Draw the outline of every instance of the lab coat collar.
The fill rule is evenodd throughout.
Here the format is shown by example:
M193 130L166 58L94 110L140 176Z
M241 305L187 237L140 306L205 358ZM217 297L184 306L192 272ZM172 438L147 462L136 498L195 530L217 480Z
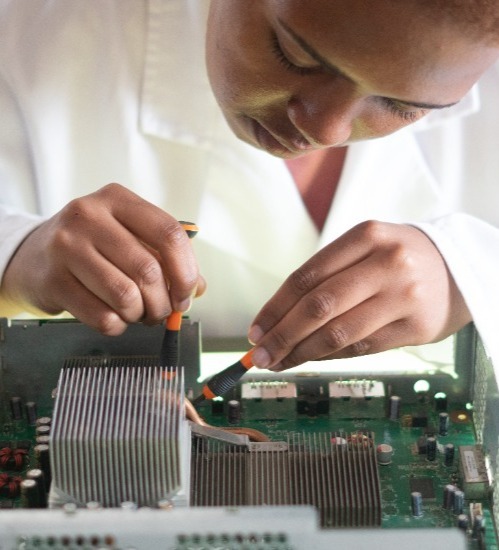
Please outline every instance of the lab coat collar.
M320 248L355 225L363 221L373 219L395 223L403 223L426 220L442 214L446 211L446 201L434 176L428 166L417 141L417 134L408 127L390 136L370 141L360 142L349 147L348 153L340 182L319 243Z
M213 137L213 129L221 115L210 87L205 64L205 39L209 1L189 0L148 0L148 23L145 54L145 65L142 88L140 112L140 126L143 133L195 147L209 148Z

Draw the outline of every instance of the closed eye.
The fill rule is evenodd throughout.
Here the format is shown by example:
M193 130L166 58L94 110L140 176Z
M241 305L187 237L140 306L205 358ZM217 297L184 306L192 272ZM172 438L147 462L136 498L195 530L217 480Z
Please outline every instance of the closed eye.
M282 48L276 33L272 33L271 38L271 48L273 53L281 65L285 67L289 71L302 75L307 75L317 73L318 69L317 67L303 67L296 64L289 59Z

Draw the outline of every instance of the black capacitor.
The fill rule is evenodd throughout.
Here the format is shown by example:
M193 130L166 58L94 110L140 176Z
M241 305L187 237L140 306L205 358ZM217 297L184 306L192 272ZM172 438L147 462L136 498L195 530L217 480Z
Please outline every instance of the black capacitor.
M239 401L235 400L229 400L227 404L227 414L228 422L232 424L236 424L240 423L241 417L241 405Z
M411 507L413 516L417 517L421 517L423 514L423 507L422 494L419 492L412 492L411 495Z
M37 481L33 479L23 479L20 484L21 504L23 508L39 508L39 490L37 485Z
M464 507L464 500L465 496L463 491L459 490L456 490L454 494L454 503L453 508L454 514L458 515L462 514Z
M223 415L224 411L224 402L223 398L215 398L210 401L211 407L211 413L214 415Z
M448 404L447 397L444 393L439 393L435 395L435 409L437 412L446 411L447 409Z
M425 455L427 451L427 441L425 436L422 436L418 438L417 443L418 454L421 455Z
M446 509L452 510L454 507L454 498L456 490L456 486L449 484L444 487L443 498L443 508Z
M478 539L485 530L485 520L484 516L479 514L475 516L473 520L472 531L472 536L474 539Z
M432 461L434 461L436 457L437 443L436 438L431 436L427 438L427 460Z
M42 470L37 468L38 469L31 469L26 472L26 478L35 480L37 484L38 496L38 507L45 508L47 507L47 493L45 489L45 483L44 474Z
M20 397L15 396L10 398L11 415L13 420L21 420L23 415L22 414L22 401Z
M449 422L449 414L446 412L440 412L438 417L439 423L439 435L440 435L444 436L448 434Z
M50 462L49 455L49 445L45 444L37 444L34 448L35 455L37 463L37 467L42 470L44 475L45 481L45 490L48 492L50 486L51 480Z
M457 524L458 528L463 529L461 530L467 531L469 524L469 517L465 514L459 514L457 518Z
M393 395L389 398L388 417L391 420L395 420L399 419L400 415L401 404L401 400L400 396L394 395Z
M37 415L37 407L35 402L31 401L30 402L26 402L25 407L28 424L32 426L36 425Z
M449 467L453 465L454 458L455 454L455 448L453 444L449 443L444 446L444 462L445 466Z

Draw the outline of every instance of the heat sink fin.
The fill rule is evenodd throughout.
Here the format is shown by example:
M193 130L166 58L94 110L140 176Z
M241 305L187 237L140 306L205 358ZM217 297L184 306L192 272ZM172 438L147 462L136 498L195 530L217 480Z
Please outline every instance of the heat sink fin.
M380 486L373 434L369 432L350 433L295 434L289 436L286 444L253 444L247 449L204 438L195 438L192 457L191 504L197 506L281 505L312 505L319 509L322 527L356 527L379 526L381 522L381 509Z
M105 507L116 507L125 502L132 502L139 506L156 506L159 501L188 493L190 434L184 411L183 371L154 366L147 360L115 357L101 360L86 357L67 360L60 374L54 409L50 448L54 491L59 495L67 495L67 500L82 505L90 501L98 502Z

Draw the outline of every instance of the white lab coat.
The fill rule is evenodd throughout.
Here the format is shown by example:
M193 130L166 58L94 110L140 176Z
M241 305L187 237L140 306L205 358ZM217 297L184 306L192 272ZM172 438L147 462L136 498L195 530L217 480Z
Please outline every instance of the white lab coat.
M52 215L74 197L89 193L109 182L118 181L181 219L191 219L201 227L194 244L201 268L208 281L208 292L192 306L191 317L202 320L204 334L224 336L244 335L253 316L289 274L316 251L355 224L366 219L414 223L424 230L442 252L467 302L488 349L499 357L495 320L499 307L499 216L498 67L492 68L479 86L461 104L386 138L350 146L341 180L323 232L317 233L283 161L242 143L232 135L216 105L205 74L203 50L207 2L203 0L1 0L0 5L0 199L4 206L44 216ZM19 241L40 221L4 210L0 214L0 274Z

